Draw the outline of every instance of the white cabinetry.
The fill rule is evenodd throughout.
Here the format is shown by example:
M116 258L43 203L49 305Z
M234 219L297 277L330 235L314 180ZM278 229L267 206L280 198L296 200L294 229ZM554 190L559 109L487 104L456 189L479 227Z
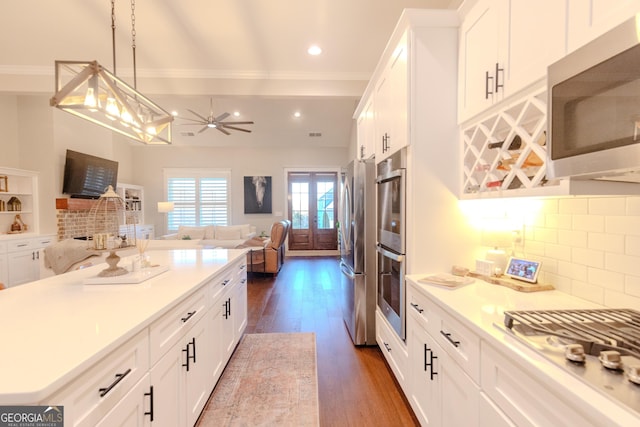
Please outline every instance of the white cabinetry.
M633 17L636 13L640 11L640 0L621 0L613 2L608 0L569 0L568 5L569 9L568 30L567 41L568 39L568 51L571 52L585 44L629 18Z
M53 236L41 236L16 240L10 240L6 241L7 280L6 286L15 286L40 279L43 270L44 256L43 249L53 242Z
M376 340L382 351L383 355L405 393L407 393L407 375L408 357L407 346L400 338L393 328L389 325L386 319L381 313L379 308L376 309Z
M410 287L408 293L409 312L407 322L410 339L409 346L409 355L410 371L409 386L410 404L423 425L442 426L455 425L478 426L480 398L479 379L479 338L442 311L438 309L425 297L417 293Z
M104 417L114 417L112 410L121 404L131 408L150 408L150 399L144 394L150 392L150 388L138 383L147 375L149 364L149 342L146 330L134 337L63 388L60 392L42 402L47 405L54 402L65 407L65 425L93 427L100 424ZM129 415L122 412L122 416ZM115 425L106 423L102 425Z
M552 0L542 0L534 3L511 0L480 0L465 13L460 30L459 61L459 99L458 122L463 122L483 111L505 98L514 94L546 76L547 66L563 56L566 52L565 38L566 32L567 7L565 3Z
M144 186L122 183L118 183L116 191L120 197L124 200L126 207L130 214L128 217L132 219L136 225L136 239L155 239L154 225L150 224L144 224L145 219L144 214L145 205L144 200Z
M4 286L8 286L8 269L6 249L6 243L1 241L0 242L0 283L4 285Z
M380 78L375 87L376 108L375 113L375 156L378 161L382 160L404 147L408 144L407 112L408 108L408 59L409 43L408 31L403 33L396 45Z
M373 94L365 101L364 108L357 118L357 152L355 158L362 160L366 160L375 156L375 149L376 133L374 117L375 113L374 107L375 107Z
M482 388L488 396L506 415L516 426L535 426L550 425L567 426L571 425L588 426L594 426L611 425L608 420L594 418L592 414L588 415L565 402L562 395L556 393L543 383L528 375L515 363L495 348L487 343L483 342L481 355L482 375Z

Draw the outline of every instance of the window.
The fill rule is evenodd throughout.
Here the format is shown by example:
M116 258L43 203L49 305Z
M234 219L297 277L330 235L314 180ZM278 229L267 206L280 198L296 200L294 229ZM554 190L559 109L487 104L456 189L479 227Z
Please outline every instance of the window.
M187 226L222 225L228 225L231 216L230 211L230 170L212 169L168 169L164 171L167 191L167 200L174 202L174 210L167 215L168 231L176 231L180 225Z

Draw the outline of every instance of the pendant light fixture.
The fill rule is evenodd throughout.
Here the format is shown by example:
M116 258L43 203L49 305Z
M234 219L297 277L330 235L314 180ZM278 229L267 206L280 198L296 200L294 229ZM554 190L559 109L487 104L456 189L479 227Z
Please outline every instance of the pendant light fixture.
M135 29L135 0L131 0L132 41L134 87L130 86L116 76L115 31L115 0L111 0L111 15L113 66L113 74L96 61L55 61L55 94L50 100L50 105L107 128L145 144L171 144L171 124L174 117L149 99L137 91Z

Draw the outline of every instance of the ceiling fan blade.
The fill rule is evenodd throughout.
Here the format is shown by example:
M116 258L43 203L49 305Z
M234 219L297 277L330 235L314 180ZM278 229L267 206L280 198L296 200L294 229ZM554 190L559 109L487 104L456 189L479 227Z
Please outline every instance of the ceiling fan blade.
M220 124L225 125L231 125L250 124L254 124L254 122L252 121L236 121L234 122L220 122Z
M194 122L196 122L192 124L205 124L209 122L207 122L202 120L190 118L182 117L175 117L181 120L186 120ZM191 123L186 123L189 124Z
M217 126L216 129L227 135L231 135L230 134L229 132L225 130L223 126Z
M206 124L203 128L198 131L198 135L199 134L205 131L209 128Z
M188 109L186 110L190 112L201 119L206 123L210 122L209 121L208 118L206 118L201 115L190 109Z
M251 130L244 129L232 126L225 125L224 128L231 129L244 132L251 133Z
M228 112L226 112L213 119L217 122L224 120L224 119L230 115ZM213 117L213 114L212 115Z

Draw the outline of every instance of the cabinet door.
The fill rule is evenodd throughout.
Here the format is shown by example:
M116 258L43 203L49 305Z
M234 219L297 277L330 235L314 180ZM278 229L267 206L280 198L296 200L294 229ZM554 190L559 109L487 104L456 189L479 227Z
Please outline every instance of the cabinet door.
M211 384L215 385L219 379L226 364L227 359L226 356L227 354L225 344L224 346L223 332L226 320L223 318L224 310L214 307L210 310L212 314L210 318L211 326L212 347Z
M363 160L369 159L375 155L375 140L374 105L374 98L372 95L367 101L364 108L360 114L357 123L357 149L356 158Z
M7 261L10 268L8 268L8 286L15 286L39 279L39 250L35 249L34 250L30 250L12 253L7 253Z
M447 353L438 346L434 348L438 355L437 364L437 374L440 378L441 384L441 425L446 426L456 426L477 427L479 423L479 413L480 391L479 387L467 376L463 370Z
M247 324L247 281L246 277L241 279L234 292L235 296L232 300L232 315L234 327L234 348L237 343L244 332Z
M110 427L114 426L129 427L136 427L151 426L150 408L151 404L149 375L146 375L143 379L139 381L103 419L95 425L98 427ZM154 402L154 411L156 406Z
M0 283L1 283L6 287L10 286L9 285L8 272L7 257L5 254L1 254L0 257Z
M507 51L499 53L499 63L504 71L499 73L497 77L508 95L512 94L524 88L528 85L546 76L547 66L564 56L566 52L565 44L567 7L565 2L554 0L540 0L533 2L514 0L499 0L503 3L501 7L507 12L508 32L503 38L501 34L500 48Z
M182 351L183 343L178 343L170 350L154 365L150 371L150 381L153 388L154 411L153 427L179 427L185 425L185 402L183 370L182 364L185 356Z
M211 373L213 369L213 355L212 350L213 340L211 332L212 328L211 311L210 309L205 316L193 326L186 336L186 341L188 361L188 369L185 373L186 378L185 385L186 408L187 426L193 426L197 420L204 407L213 388L211 381Z
M386 69L380 80L376 83L375 90L376 107L374 111L374 127L375 131L374 146L374 150L377 163L387 156L387 144L391 137L391 104L392 100L391 91L391 83L388 69Z
M410 317L408 321L408 328L410 332L409 354L411 391L410 396L411 405L423 426L442 426L440 415L441 400L440 385L442 378L437 372L439 368L437 361L438 356L434 353L436 345L427 332Z
M458 121L462 122L492 105L503 92L495 93L495 71L499 56L500 6L496 0L480 0L465 17L460 29L459 52L459 78Z
M567 36L568 44L568 51L571 52L592 40L603 33L635 15L640 9L640 0L618 0L613 2L608 0L569 0L568 21L568 32Z

